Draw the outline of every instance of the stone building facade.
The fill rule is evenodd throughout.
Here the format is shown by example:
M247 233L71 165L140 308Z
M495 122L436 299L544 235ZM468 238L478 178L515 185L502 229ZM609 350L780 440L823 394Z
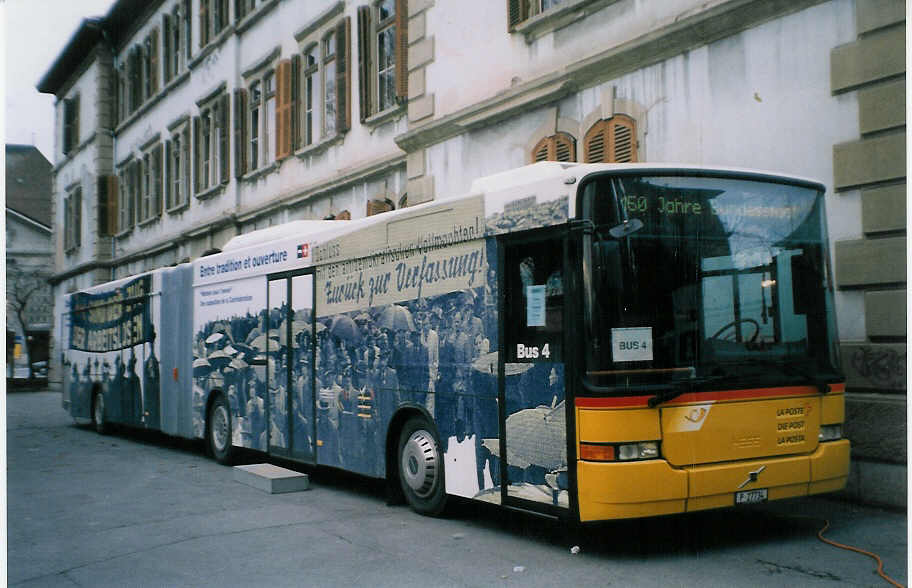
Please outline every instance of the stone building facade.
M898 0L682 0L667 3L626 0L380 0L119 0L104 17L85 21L39 83L39 90L57 95L58 136L55 165L56 224L80 224L80 231L57 231L55 284L58 329L63 323L61 300L65 293L103 281L199 257L238 234L296 219L355 218L467 191L472 179L541 160L679 162L767 169L814 178L825 183L840 335L849 385L847 436L856 441L852 492L876 502L905 505L905 217L904 4ZM81 209L71 206L79 190Z

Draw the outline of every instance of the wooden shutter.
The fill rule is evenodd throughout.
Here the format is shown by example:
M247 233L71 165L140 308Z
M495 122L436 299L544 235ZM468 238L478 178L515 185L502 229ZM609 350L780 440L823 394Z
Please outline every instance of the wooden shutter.
M532 162L548 161L569 162L576 161L575 143L575 139L571 136L565 133L557 133L557 134L541 139L532 152Z
M291 103L290 104L290 133L291 153L300 148L300 106L301 98L300 86L301 60L300 55L296 53L291 57L290 74Z
M193 185L195 194L200 192L201 180L200 175L202 167L201 164L201 132L200 117L196 115L193 119Z
M151 84L151 92L153 95L158 93L159 87L159 32L157 28L151 31L150 36L150 56L149 56Z
M98 211L98 234L101 236L111 236L117 233L117 178L113 175L103 175L97 177Z
M597 122L584 137L584 163L618 163L637 162L636 128L634 120L625 115L620 114L608 119Z
M164 203L164 208L167 210L175 206L176 195L173 191L173 180L174 174L172 152L173 147L171 139L165 142L164 157L163 176L164 176L162 196Z
M191 138L189 125L184 126L182 146L183 154L182 158L183 188L182 200L177 204L189 203L189 199L191 192L191 173L190 168L192 164L191 153Z
M277 160L290 156L292 149L292 136L291 97L292 92L291 83L291 61L288 59L279 61L276 72L276 107L275 112L276 140L275 151Z
M408 97L408 0L396 0L395 13L395 41L396 45L395 52L395 73L396 95L399 100L406 100Z
M154 199L152 203L152 215L161 215L163 210L163 199L162 180L163 176L162 155L162 145L158 144L153 151L152 156L153 180Z
M82 205L82 190L81 187L76 189L74 196L74 228L75 246L81 245L81 227Z
M508 26L508 31L512 31L515 27L517 25L524 20L524 5L528 0L507 0Z
M393 205L390 200L383 198L378 198L367 201L366 216L373 216L373 215L393 210Z
M230 179L230 139L229 116L229 99L227 93L223 93L218 99L218 104L217 123L219 127L219 156L220 173L219 175L221 183L228 183Z
M204 47L208 42L209 38L208 15L208 4L209 0L200 0L199 19L200 41L200 47Z
M533 150L532 155L532 161L535 162L547 161L549 158L551 149L550 148L552 142L548 136L539 141Z
M351 46L350 37L350 17L344 17L336 27L337 50L336 95L337 104L336 117L336 133L346 133L350 127L350 79Z
M175 72L171 72L171 57L176 48L172 46L171 19L170 14L163 14L162 19L162 27L163 79L165 84L170 81Z
M247 171L247 93L246 89L237 89L234 93L234 122L235 144L235 176L240 179Z
M219 31L223 30L227 25L229 21L229 0L215 0L220 2L219 21L216 25Z
M182 13L184 21L184 30L185 50L188 63L192 55L192 19L191 0L183 0Z
M571 136L564 133L558 133L553 137L554 145L554 160L560 162L572 162L576 161L575 144L575 140Z
M610 136L612 140L612 146L614 154L614 161L619 163L628 162L637 162L636 131L634 121L628 117L621 115L612 118Z
M371 99L371 81L372 77L371 66L371 52L372 40L370 26L371 6L359 6L358 11L358 30L359 110L360 120L362 124L372 113Z

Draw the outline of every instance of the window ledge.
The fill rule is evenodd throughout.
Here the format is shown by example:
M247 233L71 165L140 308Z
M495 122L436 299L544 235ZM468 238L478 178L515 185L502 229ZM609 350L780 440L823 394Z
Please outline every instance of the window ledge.
M374 114L368 117L362 121L362 124L369 127L375 127L395 119L397 120L402 117L406 112L405 104L398 104L394 106Z
M80 248L81 245L75 245L69 247L65 249L65 254L68 256L77 253Z
M143 220L137 223L137 227L144 228L150 226L154 224L160 220L160 215L156 215L149 218Z
M114 130L115 134L119 134L141 117L163 98L169 92L190 78L190 69L186 69L181 73L170 81L154 95L148 99L122 121L118 123Z
M63 160L56 165L53 169L56 172L69 163L74 159L91 144L95 141L95 132L89 138L71 149L71 150L64 154Z
M188 208L189 208L189 199L179 204L167 209L166 212L170 215L176 214L181 212Z
M565 2L527 19L514 27L511 32L523 34L528 44L545 35L582 19L612 3L619 0L566 0Z
M239 35L243 33L251 27L274 7L278 5L279 0L270 0L248 14L235 25L235 32Z
M274 161L269 164L261 167L257 169L246 173L241 179L246 182L251 181L277 170L279 165Z
M215 185L200 192L194 195L199 200L205 200L211 198L220 194L226 189L227 183L221 183Z
M189 70L195 69L228 38L235 33L235 24L229 24L212 39L205 46L201 48L199 53L191 59L187 66Z
M122 239L127 237L130 236L133 230L132 226L127 229L121 231L113 236L117 239Z
M295 155L300 158L316 155L324 151L333 145L341 142L344 136L342 133L337 133L316 143L312 144L295 151Z

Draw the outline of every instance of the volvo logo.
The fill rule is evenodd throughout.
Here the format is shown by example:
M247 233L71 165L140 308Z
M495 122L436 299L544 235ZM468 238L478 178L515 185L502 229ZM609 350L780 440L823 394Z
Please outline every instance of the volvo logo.
M749 484L757 481L760 473L762 473L766 469L766 465L760 467L756 470L748 473L748 478L741 483L737 488L741 489Z

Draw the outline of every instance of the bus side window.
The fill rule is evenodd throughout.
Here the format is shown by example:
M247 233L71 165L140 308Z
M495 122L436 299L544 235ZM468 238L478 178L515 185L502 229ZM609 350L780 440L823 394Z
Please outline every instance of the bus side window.
M549 240L536 243L507 247L505 263L506 326L507 362L542 361L560 361L563 320L564 283L563 278L563 248L561 240Z

